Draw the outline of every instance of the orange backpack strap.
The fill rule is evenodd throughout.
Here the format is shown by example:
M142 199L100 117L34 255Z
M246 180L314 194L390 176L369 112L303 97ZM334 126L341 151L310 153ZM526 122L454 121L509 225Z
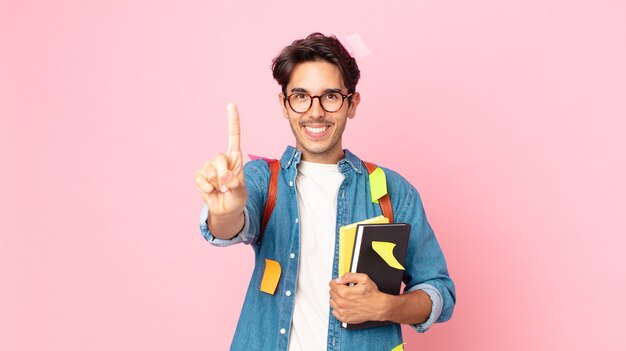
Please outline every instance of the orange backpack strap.
M278 184L278 177L280 169L280 160L273 160L269 162L270 174L270 180L268 190L267 198L264 209L261 230L259 237L257 241L260 246L264 234L265 228L269 220L274 209L276 203Z
M394 219L393 210L388 192L378 200L383 214L389 221L389 223L394 223ZM376 170L377 166L371 162L362 161L368 170L368 174L372 174Z

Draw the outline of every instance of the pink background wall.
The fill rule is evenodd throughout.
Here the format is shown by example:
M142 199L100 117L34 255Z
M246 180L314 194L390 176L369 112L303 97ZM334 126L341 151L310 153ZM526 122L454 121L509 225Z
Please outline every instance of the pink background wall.
M407 350L625 350L624 316L626 309L626 222L626 6L623 1L393 1L387 3L354 1L284 2L120 0L114 1L62 1L0 0L0 350L222 350L229 346L252 267L253 253L247 246L217 249L206 243L196 228L201 202L193 186L193 174L205 161L226 148L226 102L237 101L241 112L243 152L277 157L293 138L276 102L278 88L269 71L270 61L284 45L313 31L346 34L359 32L374 54L360 59L362 104L347 128L344 145L363 157L398 170L420 189L430 220L447 257L459 293L454 318L423 335L406 332Z

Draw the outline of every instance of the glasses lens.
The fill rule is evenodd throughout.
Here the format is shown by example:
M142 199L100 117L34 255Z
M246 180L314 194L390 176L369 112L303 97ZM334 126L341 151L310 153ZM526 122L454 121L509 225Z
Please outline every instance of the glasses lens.
M289 104L294 111L298 113L302 113L306 112L309 108L311 104L311 98L308 94L302 93L296 93L289 96L288 99Z
M324 109L329 112L335 112L339 110L342 106L343 102L343 98L341 94L337 93L328 93L321 96L320 99L321 104Z

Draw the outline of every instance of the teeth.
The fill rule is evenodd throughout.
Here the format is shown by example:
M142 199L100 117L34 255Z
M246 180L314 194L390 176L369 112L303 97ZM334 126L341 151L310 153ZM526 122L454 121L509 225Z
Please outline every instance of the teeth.
M321 133L325 131L328 127L327 126L315 128L314 127L306 126L305 128L309 131L313 133Z

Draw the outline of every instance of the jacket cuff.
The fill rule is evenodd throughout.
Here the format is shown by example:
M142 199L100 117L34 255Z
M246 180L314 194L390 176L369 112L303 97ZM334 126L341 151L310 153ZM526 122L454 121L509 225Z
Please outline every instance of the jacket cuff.
M424 323L418 324L411 324L410 326L419 333L423 333L427 331L439 318L441 314L443 306L443 299L439 291L433 286L429 284L419 284L414 286L404 293L420 290L422 290L428 294L432 302L432 307L431 312L428 319Z
M234 244L241 243L249 244L253 241L248 232L250 225L248 210L244 207L243 213L244 215L244 226L238 234L232 238L227 240L217 238L213 236L210 232L207 224L207 220L209 215L209 210L207 205L205 204L201 212L200 221L200 229L203 236L210 244L221 247L229 246Z

